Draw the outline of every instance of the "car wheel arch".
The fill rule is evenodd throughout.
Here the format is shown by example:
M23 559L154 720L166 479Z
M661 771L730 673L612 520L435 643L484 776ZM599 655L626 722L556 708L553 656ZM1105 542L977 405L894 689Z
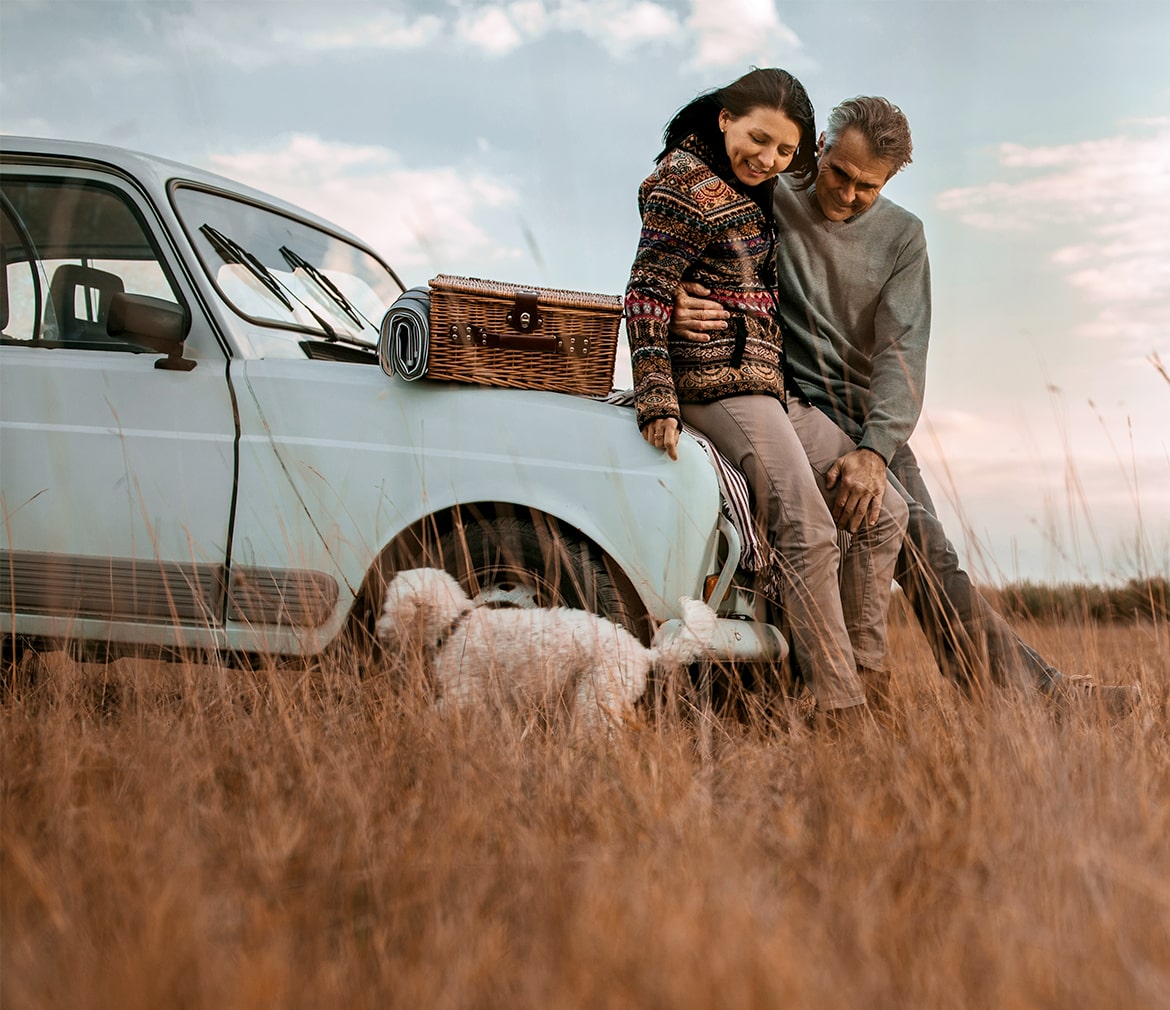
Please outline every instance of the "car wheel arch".
M451 568L452 558L444 556L444 547L468 535L468 531L489 527L518 530L524 524L531 526L546 544L555 544L567 561L600 566L625 612L621 622L647 645L654 630L647 609L634 585L622 568L590 537L577 527L539 509L506 503L479 502L457 505L434 512L414 522L387 544L370 566L350 614L349 630L359 638L372 636L385 588L396 572L410 568L428 566ZM584 605L570 599L566 605Z

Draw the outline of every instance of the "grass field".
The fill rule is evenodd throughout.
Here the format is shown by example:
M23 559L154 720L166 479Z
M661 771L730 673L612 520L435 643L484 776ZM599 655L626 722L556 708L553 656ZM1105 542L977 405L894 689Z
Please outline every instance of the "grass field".
M1089 712L1056 714L1035 698L999 694L984 704L965 701L938 679L918 632L901 619L894 626L895 699L892 720L841 739L811 731L755 693L735 710L709 708L689 686L670 692L656 717L612 741L577 745L537 722L447 724L386 671L358 679L350 669L242 671L126 660L82 665L57 652L41 656L35 683L19 676L0 699L0 1000L5 1010L318 1007L913 1008L1164 1008L1170 1005L1170 629L1166 622L1032 625L1025 636L1068 672L1142 683L1146 696L1141 715L1113 724Z

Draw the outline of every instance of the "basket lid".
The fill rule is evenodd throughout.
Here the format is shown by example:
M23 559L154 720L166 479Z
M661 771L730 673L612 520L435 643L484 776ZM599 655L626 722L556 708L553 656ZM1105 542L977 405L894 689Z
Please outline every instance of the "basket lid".
M460 276L440 274L428 281L430 288L438 291L507 298L515 297L516 293L527 292L535 293L539 304L547 306L558 306L620 313L624 307L621 296L518 284Z

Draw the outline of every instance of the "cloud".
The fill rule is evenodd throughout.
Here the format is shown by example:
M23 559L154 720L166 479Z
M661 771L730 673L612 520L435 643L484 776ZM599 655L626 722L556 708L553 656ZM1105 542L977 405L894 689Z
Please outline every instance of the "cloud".
M997 152L999 164L1013 178L941 192L935 201L936 207L972 227L986 230L1032 232L1059 227L1062 235L1070 231L1076 238L1051 250L1050 262L1064 274L1065 280L1099 311L1080 330L1087 335L1124 339L1148 350L1152 341L1170 334L1170 186L1170 118L1132 121L1122 136L1064 145L1030 148L1014 144L1002 144Z
M683 29L676 13L654 0L520 0L461 3L452 14L411 14L378 11L375 4L343 5L348 17L338 19L333 8L299 4L281 5L277 19L272 5L232 5L202 0L177 13L165 9L156 15L165 28L164 35L191 50L249 70L267 66L296 52L338 52L368 49L404 50L421 48L453 41L491 57L504 57L523 45L534 43L550 33L577 34L589 38L612 55L621 57L644 45L662 42L683 43Z
M390 12L373 3L306 4L224 3L219 0L189 0L185 3L116 5L123 25L94 19L84 35L108 72L126 77L167 66L177 58L225 63L242 71L257 72L293 59L299 54L335 54L381 50L399 52L454 45L498 59L554 34L586 38L618 60L652 46L695 47L694 67L741 66L748 62L773 65L778 51L800 49L800 40L778 18L774 0L695 0L685 22L676 2L652 0L466 0L416 13L399 4ZM143 25L160 44L147 48L124 45L126 20Z
M479 9L461 16L455 24L456 35L463 41L479 48L491 56L502 56L523 44L525 39L512 19L503 7L492 6ZM533 27L537 27L534 20L528 23Z
M409 277L418 268L455 270L463 263L516 259L520 252L491 238L483 217L517 202L518 195L509 184L481 172L454 166L418 168L406 167L394 153L380 146L331 143L312 135L295 134L277 148L216 154L209 157L210 168L294 203L339 224L372 244L400 274Z
M643 45L656 43L681 41L682 27L676 14L662 5L647 0L515 0L509 3L489 3L466 11L456 20L455 31L461 42L480 49L490 56L503 56L524 44L537 41L548 33L580 34L590 39L615 56L623 56Z
M1170 543L1170 484L1165 446L1156 434L1137 445L1125 444L1126 417L1103 417L1098 424L1081 408L1064 421L1071 429L1055 441L1048 425L1022 408L967 411L949 407L931 408L921 422L912 442L942 522L969 570L978 577L1017 577L1017 572L998 568L1011 558L1033 577L1082 580L1134 574L1118 570L1117 544L1144 543L1146 557L1157 557L1157 545Z
M443 21L432 15L425 15L412 20L391 14L381 14L372 19L348 30L323 30L309 33L304 38L304 47L313 50L352 49L368 48L396 50L418 49L428 45L439 37L443 29Z
M592 39L616 57L625 55L645 45L666 43L681 44L683 40L683 27L675 13L660 4L651 2L622 2L571 2L563 4L558 13L557 23L563 31L578 31Z
M255 4L232 4L199 0L184 7L141 5L139 16L155 25L156 33L171 44L204 58L227 63L242 70L254 71L287 61L296 54L381 50L400 51L425 48L439 40L446 28L442 19L434 14L410 15L379 10L375 5Z
M50 137L54 135L54 129L51 121L40 116L18 117L6 117L3 125L0 129L0 135L42 137Z
M802 44L795 32L781 22L773 0L694 0L691 15L687 20L687 26L697 38L697 49L694 62L697 68L741 66L751 63L763 66L776 65L778 51L801 50Z
M1141 219L1154 224L1170 221L1170 192L1163 182L1170 171L1170 118L1133 121L1129 132L1118 137L1050 147L1027 148L1016 144L1001 144L996 154L999 165L1015 174L1030 173L1029 177L943 191L936 199L936 207L975 227L998 230L1029 229L1056 222L1124 229Z

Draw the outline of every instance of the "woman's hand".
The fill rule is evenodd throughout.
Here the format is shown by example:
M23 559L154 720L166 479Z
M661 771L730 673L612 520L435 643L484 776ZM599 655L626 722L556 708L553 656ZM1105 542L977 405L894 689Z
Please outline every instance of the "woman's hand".
M642 429L642 435L649 444L665 450L672 460L677 460L677 445L679 440L680 426L678 421L674 418L661 418L651 422Z
M672 335L697 342L709 341L709 331L720 331L726 329L729 314L722 304L709 299L710 290L697 282L687 281L676 288L671 321L669 328Z

